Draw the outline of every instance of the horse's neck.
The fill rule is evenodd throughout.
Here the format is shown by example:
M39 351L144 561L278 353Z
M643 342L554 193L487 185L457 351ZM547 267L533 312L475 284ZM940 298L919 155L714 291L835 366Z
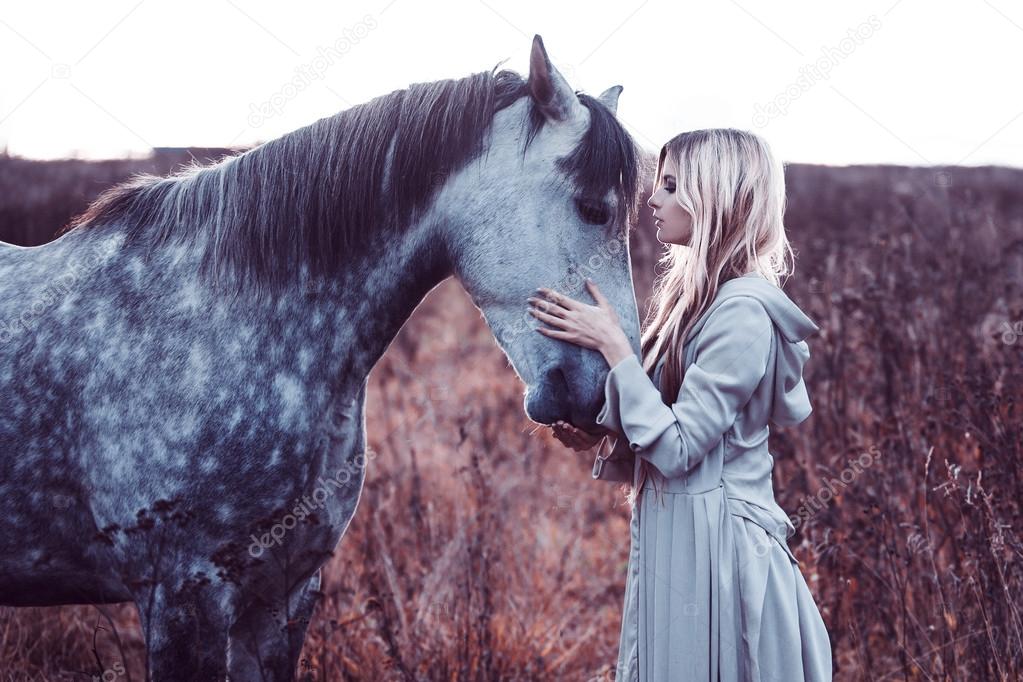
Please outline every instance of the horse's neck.
M91 254L103 247L104 266L83 275L101 278L100 289L114 289L126 285L128 296L150 296L152 305L139 306L161 312L173 307L176 317L191 314L198 320L209 318L216 307L224 308L232 326L223 330L225 344L234 336L260 339L267 353L276 346L296 355L302 352L337 392L340 399L359 394L371 370L427 293L452 273L445 251L432 226L417 222L402 233L371 238L338 277L319 282L309 282L306 267L295 268L295 275L282 291L260 302L245 293L234 299L210 286L201 285L198 270L205 245L202 238L189 244L167 243L158 246L126 247L118 229L72 232L62 245L50 244L51 249L60 248L70 254ZM154 270L162 271L165 276L154 276ZM102 305L96 300L88 305Z
M329 285L327 291L327 308L332 311L333 354L342 362L338 369L339 379L354 388L360 386L410 316L429 291L452 273L440 240L430 236L428 227L420 224L409 228L407 232L374 242L353 262L336 285Z

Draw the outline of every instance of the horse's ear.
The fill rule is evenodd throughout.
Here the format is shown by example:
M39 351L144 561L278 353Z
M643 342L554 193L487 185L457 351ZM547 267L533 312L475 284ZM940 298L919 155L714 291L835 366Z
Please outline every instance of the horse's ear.
M616 85L609 88L599 95L598 99L605 107L609 109L612 114L617 114L617 105L620 94L623 90L623 86L619 85Z
M551 64L540 36L536 33L533 40L530 58L530 68L528 82L530 96L544 115L551 121L563 121L582 114L583 107L571 87L556 68Z

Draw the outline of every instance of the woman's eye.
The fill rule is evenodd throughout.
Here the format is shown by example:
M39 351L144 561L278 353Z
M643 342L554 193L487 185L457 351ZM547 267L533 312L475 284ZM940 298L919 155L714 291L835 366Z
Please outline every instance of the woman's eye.
M610 212L604 203L597 203L581 200L577 200L576 205L578 212L585 222L595 225L602 225L608 222L610 218Z
M675 186L673 185L667 185L666 187L665 185L665 190L669 193L674 193L675 191Z

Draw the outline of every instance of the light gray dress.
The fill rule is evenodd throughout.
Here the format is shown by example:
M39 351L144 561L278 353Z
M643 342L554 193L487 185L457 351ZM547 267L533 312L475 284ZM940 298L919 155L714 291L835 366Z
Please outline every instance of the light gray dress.
M805 338L819 328L780 289L755 272L723 283L711 305L691 331L684 348L686 370L676 403L664 405L657 387L663 362L657 364L652 382L634 354L610 369L605 386L606 403L596 421L621 435L607 454L600 453L594 463L594 479L634 483L641 457L653 465L630 521L631 544L616 679L625 682L727 681L787 682L832 680L832 656L828 632L786 539L795 527L774 499L772 481L773 457L768 450L768 421L784 427L802 422L812 412L801 371L810 354Z

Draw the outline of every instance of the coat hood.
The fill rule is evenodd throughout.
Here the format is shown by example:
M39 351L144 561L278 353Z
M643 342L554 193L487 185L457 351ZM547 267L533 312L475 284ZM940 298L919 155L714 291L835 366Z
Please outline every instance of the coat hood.
M790 426L800 423L808 417L812 410L802 374L804 366L809 358L809 347L805 339L820 329L783 291L758 273L753 272L727 281L720 286L715 299L687 337L686 343L692 340L704 326L711 312L724 301L734 296L747 296L755 298L764 306L772 320L777 331L778 351L776 355L774 375L773 403L770 421L779 426Z

